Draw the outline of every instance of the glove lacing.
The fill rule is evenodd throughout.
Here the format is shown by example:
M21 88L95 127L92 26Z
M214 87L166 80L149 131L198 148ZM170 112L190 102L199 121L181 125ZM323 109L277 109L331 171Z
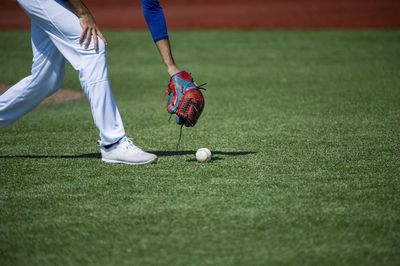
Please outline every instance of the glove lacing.
M179 147L182 135L182 131L184 124L182 124L180 128L180 133L178 141L176 147L176 151L180 150L179 149Z

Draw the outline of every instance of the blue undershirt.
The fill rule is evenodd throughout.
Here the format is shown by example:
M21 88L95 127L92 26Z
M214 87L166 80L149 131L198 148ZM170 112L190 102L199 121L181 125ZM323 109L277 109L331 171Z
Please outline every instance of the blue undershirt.
M154 41L155 42L159 41L159 40L168 38L168 34L166 24L165 17L162 9L160 5L158 0L142 0L143 14L149 28Z

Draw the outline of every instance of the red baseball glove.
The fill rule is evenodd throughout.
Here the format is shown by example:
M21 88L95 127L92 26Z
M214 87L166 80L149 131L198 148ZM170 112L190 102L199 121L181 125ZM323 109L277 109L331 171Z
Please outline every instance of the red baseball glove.
M203 110L204 106L204 98L199 86L193 83L193 79L189 73L185 71L180 72L172 76L167 90L165 95L169 95L167 106L167 110L171 115L175 113L176 121L179 125L184 125L187 127L193 127L196 123L200 116Z

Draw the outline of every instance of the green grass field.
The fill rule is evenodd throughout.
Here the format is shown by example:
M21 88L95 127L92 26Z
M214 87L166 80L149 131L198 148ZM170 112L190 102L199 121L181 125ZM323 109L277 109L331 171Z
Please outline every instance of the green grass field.
M0 265L400 265L400 31L372 31L178 31L170 33L176 60L181 67L191 72L199 83L208 82L205 109L196 127L184 130L180 151L176 152L175 147L179 134L179 126L169 122L162 97L168 84L168 76L148 32L105 32L109 42L108 59L111 85L128 134L138 146L159 155L158 164L139 166L102 164L97 144L98 132L93 123L88 103L84 100L40 106L0 133ZM4 32L0 33L0 84L13 84L30 73L31 55L29 32ZM213 160L205 165L194 161L195 150L207 146L213 153ZM80 89L77 74L69 65L62 88Z

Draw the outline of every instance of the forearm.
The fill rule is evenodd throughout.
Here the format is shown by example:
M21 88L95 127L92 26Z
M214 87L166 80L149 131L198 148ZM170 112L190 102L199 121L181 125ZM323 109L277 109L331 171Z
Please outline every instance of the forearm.
M168 74L171 76L176 73L180 71L175 62L172 55L170 43L168 38L164 39L163 39L156 41L156 45L163 61L167 69Z
M180 71L176 65L173 59L166 25L165 18L163 11L160 5L158 0L142 0L143 14L145 19L147 23L153 39L170 76Z

